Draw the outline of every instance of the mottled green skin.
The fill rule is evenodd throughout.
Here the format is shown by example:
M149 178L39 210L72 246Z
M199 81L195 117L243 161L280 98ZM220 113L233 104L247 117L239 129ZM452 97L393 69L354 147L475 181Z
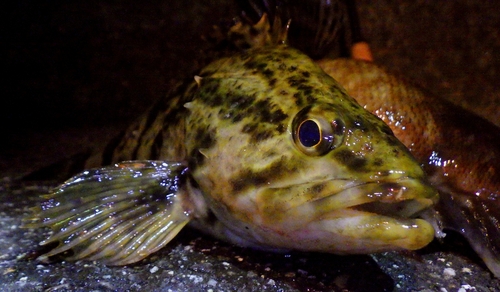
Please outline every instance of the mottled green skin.
M425 246L434 237L434 228L422 219L409 219L436 202L437 194L426 182L423 172L404 146L395 138L387 125L364 109L340 87L338 83L325 73L305 55L284 45L271 48L255 49L213 62L200 71L198 80L191 79L172 92L170 99L155 106L149 113L126 131L118 144L110 146L103 158L109 162L138 159L187 161L190 174L187 187L190 197L188 201L195 206L191 224L222 239L242 245L268 249L295 249L345 253L360 253L399 249L416 249ZM296 137L297 127L306 119L321 121L324 128L335 126L331 131L333 142L324 150L304 149Z
M188 106L190 112L186 120L186 144L191 174L203 194L209 208L216 218L211 229L215 235L246 245L267 248L296 248L344 253L375 251L399 248L420 248L432 239L434 231L427 226L419 228L413 242L399 245L389 241L376 231L379 222L366 215L364 223L371 226L372 231L361 237L361 228L350 235L353 239L323 240L337 234L302 236L315 222L328 217L349 217L344 210L331 202L316 203L350 187L375 182L369 193L387 194L386 186L381 182L395 182L401 177L423 179L423 172L404 146L394 137L386 124L366 111L337 84L308 58L297 51L283 47L255 50L215 62L201 71L200 85L195 88L193 100ZM323 119L329 123L336 121L339 126L335 138L336 148L321 155L308 155L299 150L292 134L299 122L307 118ZM405 193L405 199L423 198L427 207L436 199L436 193L429 186L417 183L412 191ZM301 237L300 243L289 242ZM394 203L395 199L385 198L389 202Z

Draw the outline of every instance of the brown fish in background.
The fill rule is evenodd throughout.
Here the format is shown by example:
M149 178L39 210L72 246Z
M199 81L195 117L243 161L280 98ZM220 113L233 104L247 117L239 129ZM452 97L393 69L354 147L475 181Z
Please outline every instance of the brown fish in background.
M386 122L397 136L420 162L434 185L440 192L440 201L437 207L441 215L444 227L456 230L464 236L495 276L500 277L500 171L500 129L489 121L443 99L433 95L404 79L375 64L363 61L350 59L333 59L346 56L333 47L333 54L325 48L321 48L321 54L309 49L306 44L303 48L309 55L316 57L320 66L343 86L360 104ZM358 24L354 1L306 1L264 1L249 1L250 5L241 5L245 9L250 9L258 15L264 12L273 14L277 10L266 7L278 7L286 17L291 17L294 34L290 35L290 43L294 43L294 37L302 42L309 37L310 43L317 44L317 34L314 39L310 33L310 27L317 27L321 39L328 40L338 39L347 35L338 31L350 31L351 38L342 40L352 43L363 41ZM331 19L339 16L332 11L345 8L348 18L340 22L344 29L331 30L321 29L329 12ZM305 5L310 9L302 9Z
M494 274L500 276L500 191L500 129L488 121L445 100L428 93L374 64L355 60L340 59L319 61L320 66L329 74L341 83L346 89L362 105L385 121L416 158L420 161L433 184L440 192L440 201L437 206L442 216L444 226L456 230L464 236Z

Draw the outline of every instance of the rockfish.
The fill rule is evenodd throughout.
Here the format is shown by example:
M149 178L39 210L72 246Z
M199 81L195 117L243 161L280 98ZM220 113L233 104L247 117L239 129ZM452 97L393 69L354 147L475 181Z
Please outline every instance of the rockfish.
M182 228L188 224L220 239L240 245L267 250L285 251L290 249L345 254L369 253L391 250L414 250L426 246L440 231L434 219L432 206L438 201L438 193L430 184L423 170L407 148L395 137L387 124L358 104L341 86L306 55L285 44L255 47L214 61L175 89L128 129L95 160L115 165L88 170L70 179L46 197L27 227L51 227L53 234L40 244L60 243L43 258L73 250L69 259L99 260L109 265L124 265L139 261L167 244Z

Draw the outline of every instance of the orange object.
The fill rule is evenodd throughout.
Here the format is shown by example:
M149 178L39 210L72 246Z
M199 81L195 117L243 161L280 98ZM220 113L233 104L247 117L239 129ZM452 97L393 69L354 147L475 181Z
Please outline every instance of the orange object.
M351 56L353 59L360 60L368 61L372 62L374 60L373 57L369 44L366 42L356 42L351 48Z

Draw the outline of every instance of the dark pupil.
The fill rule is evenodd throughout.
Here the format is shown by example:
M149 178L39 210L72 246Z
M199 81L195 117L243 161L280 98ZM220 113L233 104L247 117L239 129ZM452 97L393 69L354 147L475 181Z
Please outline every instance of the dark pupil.
M311 120L308 120L303 122L300 126L298 134L300 142L306 147L311 147L317 145L320 141L321 137L321 133L317 123Z

